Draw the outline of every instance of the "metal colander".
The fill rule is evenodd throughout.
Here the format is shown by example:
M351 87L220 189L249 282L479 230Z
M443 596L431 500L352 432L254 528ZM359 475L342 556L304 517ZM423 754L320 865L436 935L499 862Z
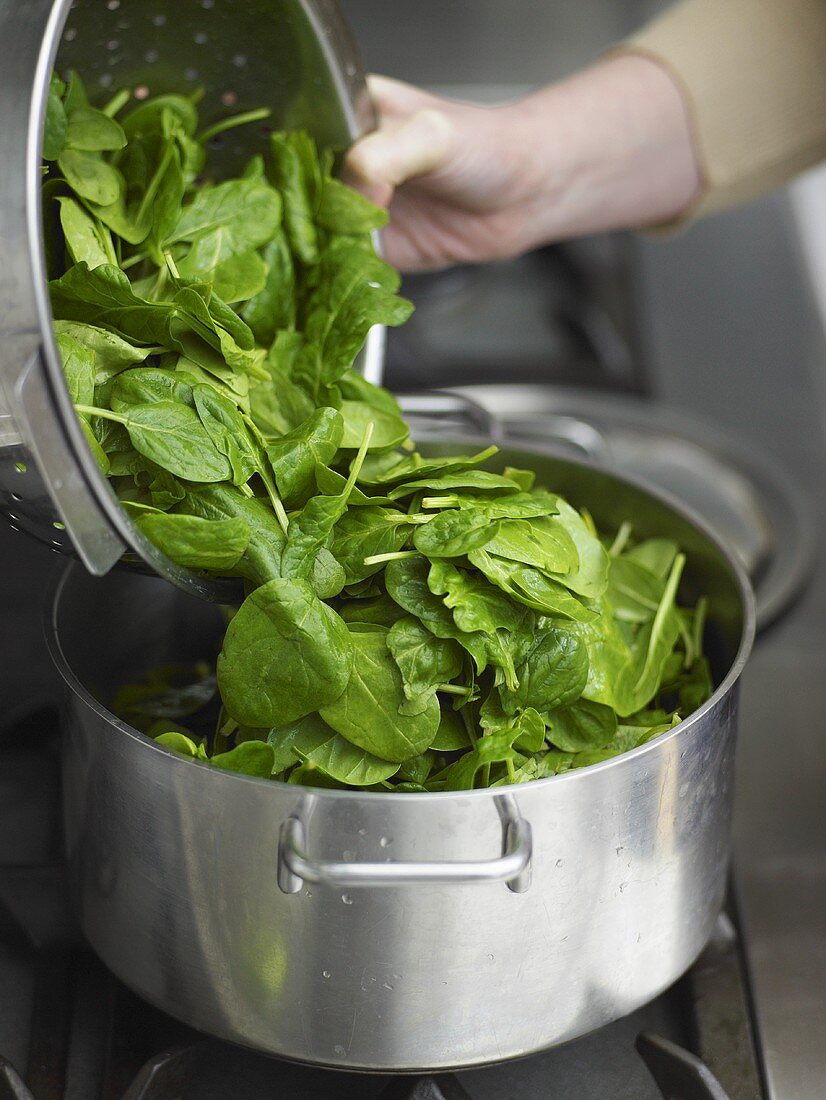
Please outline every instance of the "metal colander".
M272 108L271 127L308 130L322 146L343 149L374 122L359 54L334 0L79 0L0 0L0 411L0 507L14 527L50 544L58 554L76 554L93 574L103 575L126 556L190 591L213 600L229 596L229 582L207 580L172 563L137 531L99 470L83 438L66 388L54 338L45 276L40 189L40 151L46 92L52 69L79 71L93 97L105 102L117 88L131 89L137 100L156 93L204 91L198 108L206 124L254 107ZM219 175L237 173L261 138L254 127L246 127L214 140L209 162ZM369 338L360 367L370 380L380 380L384 333L376 328Z

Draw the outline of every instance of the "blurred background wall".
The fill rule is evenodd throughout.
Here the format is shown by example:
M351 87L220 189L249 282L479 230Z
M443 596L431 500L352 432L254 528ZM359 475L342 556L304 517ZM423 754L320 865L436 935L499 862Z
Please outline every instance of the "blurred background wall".
M369 69L429 87L461 89L470 96L477 89L485 99L500 91L503 97L563 76L589 62L640 24L646 17L667 4L653 0L443 0L416 0L342 0L342 5L352 25Z

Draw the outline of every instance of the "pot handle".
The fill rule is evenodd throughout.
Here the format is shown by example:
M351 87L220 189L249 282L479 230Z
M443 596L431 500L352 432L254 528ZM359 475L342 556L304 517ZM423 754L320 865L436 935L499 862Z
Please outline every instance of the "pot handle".
M505 882L513 893L523 893L529 888L531 880L532 836L530 824L521 817L512 802L496 799L503 826L503 853L496 858L476 861L395 861L377 862L325 861L313 859L307 854L307 830L301 817L293 815L281 826L278 855L278 883L283 892L290 894L299 893L305 882L341 887L359 887L400 886L421 883L444 885Z

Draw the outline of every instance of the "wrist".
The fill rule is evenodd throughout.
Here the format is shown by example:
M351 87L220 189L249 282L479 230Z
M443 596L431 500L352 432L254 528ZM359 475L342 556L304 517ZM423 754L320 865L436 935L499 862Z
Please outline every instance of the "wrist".
M513 105L510 132L523 151L522 174L526 183L521 246L527 248L581 234L664 223L679 218L695 204L701 192L702 178L694 146L688 110L681 89L668 71L652 58L629 52L611 56L588 70L542 90Z

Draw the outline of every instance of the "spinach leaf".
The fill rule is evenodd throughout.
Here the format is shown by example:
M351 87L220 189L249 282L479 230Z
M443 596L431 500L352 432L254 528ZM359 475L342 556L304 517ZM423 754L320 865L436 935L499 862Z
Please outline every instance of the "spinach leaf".
M548 737L557 748L565 752L576 753L588 750L601 750L610 745L617 732L617 715L611 708L585 699L581 699L574 705L555 710L548 717Z
M634 562L647 569L657 577L664 581L671 569L679 550L677 543L670 539L660 538L652 538L639 543L625 552L625 559Z
M107 206L117 202L122 193L123 180L116 168L104 161L100 155L64 147L58 158L59 169L73 190L82 198L100 206Z
M578 566L578 554L574 543L565 528L555 523L553 519L540 518L525 520L501 520L493 529L493 535L484 545L489 554L528 565L546 573L555 574L567 574L575 572ZM476 519L480 525L492 526L485 513ZM462 510L461 514L475 515L469 510Z
M440 724L438 730L431 747L435 752L448 752L461 751L471 747L471 741L466 727L460 716L454 710L442 709Z
M371 451L389 450L406 441L409 436L409 429L401 416L383 410L362 401L342 400L339 413L343 419L343 433L340 445L344 448L358 448L363 438L367 425L372 423L374 428L370 447Z
M318 242L313 213L314 198L311 194L311 182L305 173L295 134L277 133L271 136L271 143L276 183L283 199L285 227L292 251L304 264L315 264L319 258Z
M566 531L576 550L578 566L568 570L563 577L559 578L568 588L582 596L593 599L602 595L607 588L609 559L605 548L580 515L573 507L560 498L558 502L558 516L541 521L545 527L559 534L562 530Z
M230 465L225 456L218 451L197 415L192 409L176 401L164 400L130 407L119 414L91 407L78 406L78 411L87 415L95 415L114 420L126 427L133 445L138 452L176 476L192 481L206 483L228 480L231 475Z
M268 779L273 774L274 752L271 746L265 742L257 741L249 741L241 744L230 751L212 756L209 762L212 766L247 775Z
M488 665L488 640L480 633L470 634L459 629L450 611L439 597L431 592L428 584L429 562L424 556L411 559L397 560L388 563L385 573L387 592L400 607L420 620L427 629L438 638L456 640L470 653L480 674Z
M297 428L278 439L268 441L267 450L279 491L288 505L302 505L314 491L316 463L327 466L331 463L341 443L343 428L342 416L337 410L329 408L318 408Z
M263 585L281 575L281 559L285 538L275 515L265 502L254 497L247 497L230 484L189 486L185 498L176 508L176 513L198 516L207 520L241 520L249 530L249 542L246 550L232 571L256 585Z
M436 492L459 489L489 492L494 495L516 494L519 488L516 482L506 477L483 470L468 470L427 477L407 482L393 488L387 495L393 500L399 500L422 491Z
M371 599L352 599L342 605L340 611L342 618L348 623L354 623L358 622L377 625L390 629L404 614L403 610L387 594Z
M384 561L366 565L364 559L399 552L409 538L409 527L397 512L377 506L366 505L348 510L337 523L334 532L332 550L346 572L346 584L354 584L384 570Z
M242 312L242 316L253 332L258 343L265 346L271 345L280 331L288 329L294 325L296 317L296 276L293 258L283 229L279 229L275 235L265 246L262 253L262 258L266 268L266 277L261 289L251 296Z
M185 208L166 245L202 239L207 234L217 234L217 245L221 259L265 245L275 234L281 222L282 204L278 192L264 182L253 180L231 180L199 192L191 204ZM214 239L207 247L214 250L216 243Z
M318 264L317 285L310 295L305 309L304 330L308 340L317 348L322 370L322 381L327 385L334 383L351 367L371 328L378 323L393 326L403 324L413 312L413 304L395 294L400 282L396 273L380 259L360 246L341 238L328 247Z
M236 405L228 398L214 388L197 384L193 389L193 397L198 416L214 445L228 460L231 469L233 485L245 485L259 468L259 458L244 421ZM198 478L190 478L190 480L205 480Z
M116 261L111 235L108 230L92 217L72 197L60 196L56 199L60 206L60 218L67 249L74 263L86 262L91 270L103 265L112 264Z
M113 119L101 112L88 107L79 107L69 113L65 142L67 148L91 153L120 150L126 145L126 136L121 126Z
M195 405L193 390L192 379L185 374L152 367L144 367L127 371L119 375L111 391L111 401L113 412L123 412L136 405L147 404L160 401L173 401L194 409Z
M475 495L465 492L460 495L444 495L439 501L439 507L454 506L477 510L485 513L490 520L499 519L507 520L530 519L555 515L558 511L559 497L544 490L536 490L531 492L520 492L492 499L488 496Z
M231 570L238 562L246 550L250 539L250 530L242 519L212 520L178 514L148 513L136 517L135 522L139 529L161 550L180 565L190 568L217 571Z
M544 748L546 729L545 721L538 711L533 708L527 708L519 713L511 727L515 733L514 746L521 751L535 753Z
M399 771L399 764L381 759L357 747L329 727L319 715L315 714L303 719L297 724L297 734L293 742L293 751L306 767L317 769L339 782L354 787L372 786L388 779Z
M82 341L67 333L56 333L56 340L63 364L64 374L71 398L76 405L90 404L94 400L95 380L95 353Z
M609 569L607 595L615 616L624 622L640 624L650 621L656 613L663 593L664 582L644 566L630 557L621 556L612 558Z
M206 761L207 755L202 745L196 743L193 739L182 732L177 730L155 735L154 740L163 746L181 755L195 759Z
M539 570L519 562L501 558L483 548L469 553L467 558L489 580L518 602L548 616L584 622L595 618L597 612L587 607L562 584L549 578Z
M329 600L340 594L346 583L346 575L344 569L331 552L323 547L317 552L309 579L314 592L320 599Z
M539 637L525 658L516 668L518 686L514 689L500 688L503 710L511 717L520 709L531 707L542 714L572 704L580 697L586 685L588 673L588 652L576 634L566 629L551 628Z
M389 486L395 483L428 477L434 474L446 474L479 466L497 453L498 448L493 445L471 456L456 456L445 458L425 459L417 453L394 461L395 455L378 456L378 463L374 466L366 462L359 478L359 484L385 486Z
M521 757L513 745L515 731L511 730L481 737L473 748L439 774L433 777L428 784L428 788L450 791L473 789L478 774L482 769L494 764L519 761Z
M68 128L68 121L62 97L66 88L57 76L52 75L47 101L42 155L46 161L56 161L65 147Z
M345 624L333 610L316 597L307 581L278 578L252 592L229 624L217 666L218 682L227 712L239 723L257 727L282 726L333 703L343 694L351 678L355 646Z
M152 353L152 349L137 347L115 334L88 324L62 320L58 320L53 324L56 336L66 335L84 344L95 356L95 385L99 386L127 368L143 363Z
M463 664L463 654L457 643L449 639L439 639L429 632L415 617L405 616L392 624L386 639L387 647L401 674L406 698L412 700L435 692L438 687L449 683L460 674Z
M485 514L479 514L472 509L452 510L437 514L425 525L416 530L413 540L416 549L427 556L448 558L465 556L472 551L495 542L499 531L499 524L491 521Z
M171 304L144 300L133 293L128 277L119 269L111 265L102 265L92 271L86 263L78 263L61 278L49 284L54 315L64 321L82 322L99 327L112 329L126 339L145 344L167 346L169 338L169 324L175 308Z
M352 623L350 637L354 655L352 673L343 693L334 701L318 708L324 721L347 740L381 759L401 763L424 752L430 745L439 727L440 709L437 698L433 695L423 713L409 715L399 712L406 699L401 673L391 658L384 632L354 631Z
M428 577L428 585L433 593L444 597L444 604L453 611L454 619L460 630L466 633L480 632L493 635L499 630L517 630L524 617L523 609L515 605L497 588L479 576L457 568L448 561L438 559L432 562Z
M360 194L333 178L324 179L316 213L316 222L322 228L338 234L359 235L383 228L388 222L387 212L369 201Z

